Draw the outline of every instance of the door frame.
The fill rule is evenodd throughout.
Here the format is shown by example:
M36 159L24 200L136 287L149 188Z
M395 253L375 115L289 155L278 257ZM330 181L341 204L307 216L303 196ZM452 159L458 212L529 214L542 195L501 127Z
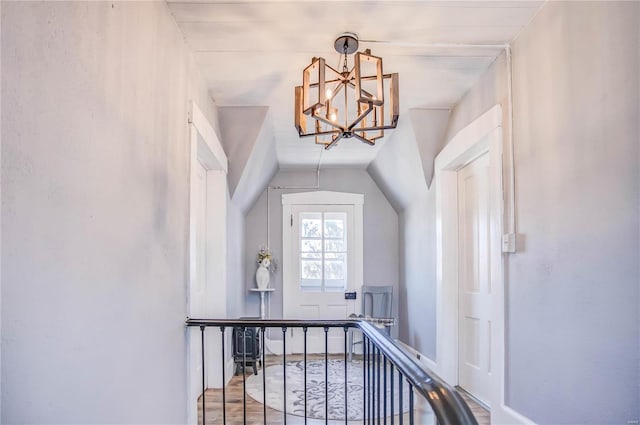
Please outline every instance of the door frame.
M293 205L346 205L353 206L354 244L354 287L357 291L363 284L363 210L364 194L327 191L314 191L312 192L290 193L282 195L283 216L282 229L282 239L283 254L282 258L283 274L283 292L282 296L283 304L283 317L287 317L287 295L284 289L288 287L287 283L291 279L294 268L291 263L293 247L291 246L292 230L290 223ZM360 299L357 297L354 308L355 312L360 312Z
M505 349L505 325L504 259L502 253L503 218L504 204L503 197L502 164L503 137L502 126L502 109L500 105L496 105L458 132L438 155L435 160L436 200L436 248L437 264L436 291L437 307L436 366L439 374L450 384L457 385L459 381L459 358L458 345L459 339L458 314L458 171L463 167L481 155L488 152L489 156L490 235L491 283L497 302L491 306L489 314L492 322L490 392L489 394L493 418L494 412L504 407Z
M210 317L226 317L226 300L227 282L226 275L227 253L227 202L228 196L227 181L228 161L221 144L212 126L194 101L190 101L188 121L189 137L189 243L187 252L188 264L186 284L185 309L187 316L191 316L191 287L196 284L196 219L196 175L198 163L202 164L206 172L207 191L206 208L206 242L207 250L215 250L219 255L206 255L205 309ZM186 423L197 424L197 400L202 390L201 347L200 329L196 327L186 327L187 402ZM206 386L218 388L222 386L221 371L221 341L216 329L212 328L205 332L206 374ZM225 361L226 374L227 380L231 378L233 369L233 359ZM230 346L230 332L227 332L226 337Z

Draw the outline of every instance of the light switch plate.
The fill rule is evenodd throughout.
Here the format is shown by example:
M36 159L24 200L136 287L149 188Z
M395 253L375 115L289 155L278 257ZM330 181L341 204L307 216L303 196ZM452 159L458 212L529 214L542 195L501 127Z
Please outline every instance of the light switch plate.
M515 253L516 251L516 234L514 233L507 233L509 234L504 234L502 237L502 252L505 253Z

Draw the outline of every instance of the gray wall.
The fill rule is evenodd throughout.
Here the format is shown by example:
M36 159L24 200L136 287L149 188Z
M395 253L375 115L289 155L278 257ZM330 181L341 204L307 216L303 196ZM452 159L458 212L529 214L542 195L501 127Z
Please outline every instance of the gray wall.
M244 288L237 284L244 280L245 272L245 217L239 207L232 203L231 199L228 199L227 224L227 253L228 257L227 268L227 318L236 318L244 315L245 303Z
M516 218L524 249L507 258L506 399L508 405L538 423L623 423L640 418L640 264L639 87L640 4L600 2L548 2L513 44L514 72L514 121L516 182ZM408 312L426 310L422 317L435 318L435 270L415 263L416 247L423 241L427 252L434 252L433 225L423 223L433 218L434 189L405 209L400 216L403 253L403 274ZM498 102L506 109L506 81L503 55L452 112L447 139ZM416 321L417 315L410 312L403 323L400 335L428 355L435 355L435 332Z
M392 284L397 286L399 277L398 230L398 218L395 211L366 171L361 169L321 169L320 182L320 190L328 190L364 194L365 203L363 208L364 228L364 283L370 285L381 285ZM256 255L258 247L267 243L267 196L266 189L246 215L246 271L244 286L246 293L246 315L259 315L259 304L257 296L248 292L249 288L255 287ZM282 207L281 194L286 193L305 192L314 190L269 190L270 216L270 245L276 259L282 265ZM314 185L316 181L316 170L280 170L271 182L271 186L302 185ZM282 267L279 267L272 279L272 286L276 288L271 297L271 318L277 318L282 316Z
M435 209L435 190L431 190L424 195L417 198L412 205L404 209L400 215L400 236L402 255L402 260L400 299L400 319L399 338L406 343L431 359L436 359L436 284Z
M2 392L2 423L183 423L186 417L185 299L188 231L188 99L195 99L214 124L216 109L198 75L181 35L164 2L18 2L2 3Z

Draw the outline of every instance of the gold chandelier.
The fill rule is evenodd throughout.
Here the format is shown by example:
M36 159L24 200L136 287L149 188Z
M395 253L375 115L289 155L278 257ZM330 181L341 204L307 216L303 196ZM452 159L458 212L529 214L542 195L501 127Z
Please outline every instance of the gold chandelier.
M310 65L303 70L303 85L295 87L295 125L300 137L315 136L315 143L325 145L325 149L331 149L340 139L353 137L369 145L374 145L376 141L384 136L384 130L396 128L399 116L398 73L383 74L382 58L371 55L370 49L355 54L352 68L348 69L347 56L353 54L358 48L358 39L354 33L343 33L335 41L334 47L339 54L345 57L341 72L326 64L325 58L314 57Z

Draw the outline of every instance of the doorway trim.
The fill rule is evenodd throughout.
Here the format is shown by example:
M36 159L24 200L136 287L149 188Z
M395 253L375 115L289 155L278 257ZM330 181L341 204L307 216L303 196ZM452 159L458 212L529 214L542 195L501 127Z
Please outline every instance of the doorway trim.
M227 249L226 221L228 192L227 181L228 161L216 132L195 102L191 101L189 105L188 119L189 167L189 235L187 255L188 263L185 293L185 311L189 317L192 313L191 289L196 283L196 222L197 218L195 189L196 173L200 163L206 171L206 249L216 250L217 255L207 255L203 308L209 316L226 317L226 297L227 281L226 277ZM186 423L197 424L197 401L202 389L202 382L200 329L196 327L186 327L187 402ZM212 329L206 335L205 345L206 359L206 387L221 387L221 344L219 334ZM231 379L233 368L233 360L225 362L226 379ZM228 331L226 337L230 346L231 337Z
M459 381L458 365L459 361L458 344L459 340L458 313L458 191L457 172L464 166L483 154L489 152L489 167L491 286L494 291L497 302L490 307L490 315L492 323L490 392L489 401L492 407L492 422L495 414L504 407L505 347L505 314L504 268L501 244L503 229L503 209L502 158L503 137L502 132L502 109L499 103L483 114L457 133L438 155L435 160L436 202L436 256L437 260L436 281L437 316L436 363L439 374L452 385L457 385Z

